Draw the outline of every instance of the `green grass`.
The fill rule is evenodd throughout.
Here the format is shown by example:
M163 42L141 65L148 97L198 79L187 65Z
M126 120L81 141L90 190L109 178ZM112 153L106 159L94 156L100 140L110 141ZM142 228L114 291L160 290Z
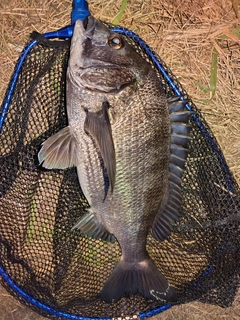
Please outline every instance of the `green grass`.
M50 82L53 88L57 93L59 96L61 93L61 86L56 79L54 73L54 69L55 69L53 66L50 70Z
M238 28L231 30L230 34L231 33L232 34L239 39L240 39L240 28ZM229 36L224 34L222 35L221 35L217 38L220 39L224 39L222 40L229 39Z
M31 198L30 207L30 215L29 228L28 226L26 241L29 242L29 240L33 238L34 231L35 227L34 227L36 219L36 201L33 196L33 191L31 190L29 190L28 193L29 198Z
M112 23L117 25L117 23L118 25L121 19L123 14L124 14L128 1L129 0L123 0L119 10L119 12L115 18L113 19Z
M36 219L37 209L36 201L34 197L34 191L32 190L28 190L28 196L30 200L31 198L30 205L30 216L29 225L27 231L26 239L25 240L26 244L28 244L37 239L37 237L43 237L48 238L53 236L54 230L44 231L45 228L49 225L49 221L47 220L39 226L37 230L36 227L37 223Z
M217 86L217 75L218 57L218 53L215 47L214 47L212 55L211 66L210 74L209 87L207 87L198 82L196 82L196 84L200 89L202 91L206 93L209 92L211 92L211 98L213 98L216 92ZM240 28L236 28L236 29L231 30L229 34L225 35L226 34L223 34L217 37L218 38L214 40L216 41L221 40L225 40L230 38L234 41L234 37L238 39L240 39ZM233 36L233 38L231 38L231 33Z
M6 54L7 56L7 51L5 50L3 46L0 45L0 50Z
M211 97L212 99L215 94L217 85L217 67L218 61L217 63L218 58L218 54L216 48L213 49L212 58L211 67L210 82L210 86Z
M211 94L211 100L214 96L217 88L217 74L218 58L218 54L216 48L214 47L212 55L211 66L209 83L209 87L205 86L202 84L198 82L196 82L196 84L202 92L206 93L210 92Z
M74 255L79 255L85 261L95 264L99 265L104 264L110 262L117 261L120 259L116 258L110 258L107 256L103 255L104 250L102 250L102 246L99 245L98 247L93 245L92 242L92 240L88 239L87 242L87 244L85 248L84 253L77 251L74 252ZM103 243L108 243L104 241Z

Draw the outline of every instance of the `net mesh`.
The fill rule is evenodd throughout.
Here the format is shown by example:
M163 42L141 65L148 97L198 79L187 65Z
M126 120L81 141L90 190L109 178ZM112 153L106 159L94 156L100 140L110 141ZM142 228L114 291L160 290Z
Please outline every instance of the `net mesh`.
M43 142L68 124L65 105L65 77L69 53L70 41L46 41L39 35L35 34L39 44L35 46L27 56L20 73L0 138L0 218L0 259L3 270L22 291L36 300L58 312L94 318L148 316L161 311L161 302L157 301L147 300L140 296L124 298L115 303L107 304L100 300L99 296L103 286L121 255L121 251L117 242L110 243L85 237L77 230L70 230L83 213L84 214L88 205L80 188L75 168L64 170L45 170L38 164L37 155ZM179 221L174 224L171 236L161 244L148 235L147 250L159 269L178 292L177 304L197 300L226 307L231 304L239 284L239 250L240 200L239 188L229 170L219 147L209 128L194 104L189 99L189 104L195 112L193 116L190 149L182 182L183 198ZM8 282L4 282L5 287L22 302L28 305L43 315L55 319L60 318L59 314L47 311L12 288ZM142 50L137 42L129 38L128 40L141 55L153 65L152 59ZM168 97L175 95L158 70L156 71ZM189 97L169 70L169 74L185 98Z

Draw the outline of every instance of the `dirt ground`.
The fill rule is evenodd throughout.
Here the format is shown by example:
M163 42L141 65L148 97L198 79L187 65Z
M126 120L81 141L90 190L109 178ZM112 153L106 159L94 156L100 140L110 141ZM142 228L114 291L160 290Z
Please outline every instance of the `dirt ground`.
M183 0L172 0L168 1L160 0L129 0L120 24L138 33L155 50L171 69L181 82L210 125L222 149L228 164L238 183L240 183L240 59L240 22L232 7L232 1L228 0ZM58 29L70 23L71 0L0 0L0 101L2 101L6 89L17 58L28 38L31 31L35 30L42 33ZM152 318L166 320L235 319L240 319L240 290L232 306L226 309L216 306L208 305L196 302L174 307ZM0 291L0 320L38 320L45 319L19 303L13 298L1 286ZM106 1L94 0L89 2L89 9L95 17L111 22L118 13L121 4L120 0L112 0ZM211 81L212 69L212 55L214 51L217 58L217 70L216 93Z

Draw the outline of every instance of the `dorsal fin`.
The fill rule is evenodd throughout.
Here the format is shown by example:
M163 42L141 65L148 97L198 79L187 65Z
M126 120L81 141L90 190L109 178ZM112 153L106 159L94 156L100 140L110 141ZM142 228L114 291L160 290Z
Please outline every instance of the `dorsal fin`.
M191 131L191 126L189 122L192 112L186 109L187 101L175 97L169 100L169 111L172 130L171 137L171 141L169 171L169 184L167 193L165 197L165 200L158 212L152 226L152 233L153 237L160 241L162 241L170 235L172 223L178 220L179 216L179 212L182 202L181 185L183 172L189 151L189 143L191 139L190 135Z

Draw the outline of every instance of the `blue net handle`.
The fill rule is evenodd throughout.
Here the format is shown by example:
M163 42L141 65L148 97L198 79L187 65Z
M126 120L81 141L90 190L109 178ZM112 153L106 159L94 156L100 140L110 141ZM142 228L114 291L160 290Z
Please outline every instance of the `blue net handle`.
M88 9L88 5L87 1L83 0L74 0L73 3L73 9L71 15L71 21L73 25L76 21L77 20L81 20L83 21L86 17L90 15L90 11Z

